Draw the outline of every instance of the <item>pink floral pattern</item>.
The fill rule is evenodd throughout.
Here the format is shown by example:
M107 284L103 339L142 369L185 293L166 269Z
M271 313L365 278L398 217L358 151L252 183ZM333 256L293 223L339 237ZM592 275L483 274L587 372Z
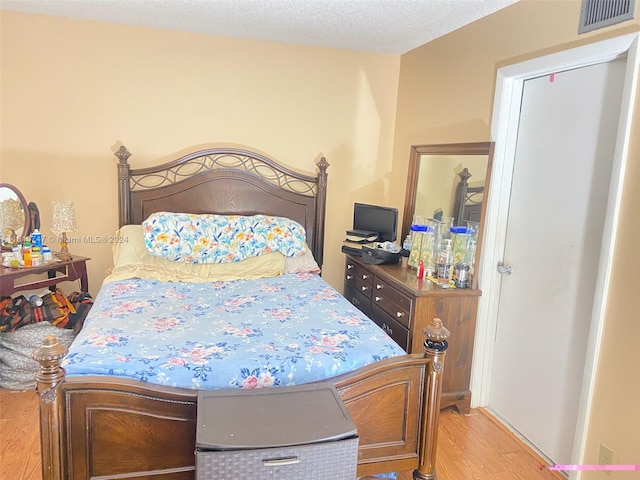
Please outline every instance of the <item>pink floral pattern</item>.
M109 283L104 285L63 363L68 375L102 375L117 376L166 385L202 389L231 388L258 388L314 382L347 372L388 357L405 354L388 335L318 276L305 273L263 279L205 283L173 283L138 279Z

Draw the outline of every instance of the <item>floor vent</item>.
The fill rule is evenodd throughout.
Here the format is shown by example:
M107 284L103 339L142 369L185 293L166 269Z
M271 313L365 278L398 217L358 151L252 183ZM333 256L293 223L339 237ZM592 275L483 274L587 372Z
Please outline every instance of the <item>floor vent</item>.
M581 12L580 24L578 33L580 34L619 23L634 18L637 0L583 0Z

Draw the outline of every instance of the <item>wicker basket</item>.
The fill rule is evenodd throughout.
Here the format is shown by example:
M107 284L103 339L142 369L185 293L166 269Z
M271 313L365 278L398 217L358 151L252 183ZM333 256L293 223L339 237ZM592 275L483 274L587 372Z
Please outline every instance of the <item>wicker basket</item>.
M269 480L273 479L294 480L354 480L356 476L358 452L358 440L356 427L335 388L329 384L309 384L292 387L278 387L255 390L235 390L201 391L198 395L198 404L196 442L196 480Z
M356 478L358 443L358 437L344 440L283 448L227 451L196 451L196 480L264 480L268 479L279 480L293 480L297 479L314 480L352 480Z

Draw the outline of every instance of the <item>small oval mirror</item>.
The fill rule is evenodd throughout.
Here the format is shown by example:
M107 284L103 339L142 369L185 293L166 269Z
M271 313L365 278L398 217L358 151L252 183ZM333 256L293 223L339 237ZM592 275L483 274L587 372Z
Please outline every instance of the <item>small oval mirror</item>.
M0 232L2 244L2 249L11 249L13 246L22 242L25 236L29 234L30 226L30 216L28 213L28 205L23 195L15 186L5 183L0 183Z

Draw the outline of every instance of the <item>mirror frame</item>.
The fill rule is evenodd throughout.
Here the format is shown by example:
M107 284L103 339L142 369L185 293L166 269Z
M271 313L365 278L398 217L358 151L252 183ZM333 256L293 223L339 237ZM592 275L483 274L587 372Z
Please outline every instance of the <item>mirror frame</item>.
M22 238L30 234L31 219L31 215L25 198L21 191L18 188L11 184L5 183L0 183L0 188L6 187L13 191L21 202L24 214L25 219L22 236L19 240L20 244L22 242ZM9 247L1 246L1 250L9 250Z
M457 156L472 155L486 155L488 159L480 218L480 225L478 234L476 256L473 271L477 273L480 259L484 230L486 207L489 192L493 158L494 142L474 142L466 143L411 145L410 154L402 224L402 234L400 238L405 238L409 233L415 209L421 155L453 155ZM472 289L478 289L478 275L474 273L471 284Z

